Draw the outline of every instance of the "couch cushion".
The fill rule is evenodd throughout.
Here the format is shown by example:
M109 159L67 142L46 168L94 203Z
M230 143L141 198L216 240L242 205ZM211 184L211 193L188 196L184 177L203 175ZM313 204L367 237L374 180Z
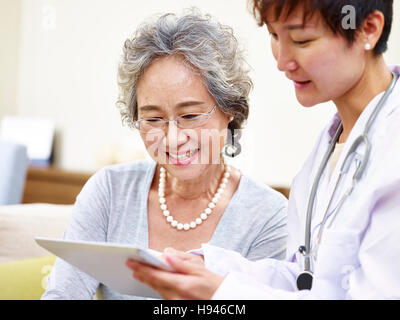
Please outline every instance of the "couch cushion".
M0 263L10 261L42 256L49 255L49 252L37 245L33 238L38 236L43 237L48 237L61 238L68 224L73 205L32 204L24 204L22 205L0 206Z
M0 300L39 300L45 291L47 284L47 277L51 271L56 257L54 256L45 256L43 257L39 257L15 261L4 263L0 263Z

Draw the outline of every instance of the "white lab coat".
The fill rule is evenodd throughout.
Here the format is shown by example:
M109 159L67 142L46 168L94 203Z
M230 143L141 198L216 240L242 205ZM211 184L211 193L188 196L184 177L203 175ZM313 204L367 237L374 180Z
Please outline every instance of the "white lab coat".
M298 291L296 287L296 277L302 269L297 262L296 253L300 245L304 245L306 212L310 192L317 170L340 121L338 114L334 117L320 136L312 152L300 172L293 181L288 210L288 228L289 234L286 261L266 259L255 262L248 261L236 253L205 244L202 248L207 268L225 277L221 285L215 293L212 299L393 299L400 299L400 79L371 129L369 136L372 146L371 155L364 174L334 220L330 228L325 227L314 268L313 289ZM340 167L351 144L362 132L368 118L383 94L383 92L371 101L356 123L347 141L333 174L329 177L329 163L321 179L312 222L312 244L315 239L338 175ZM335 208L352 178L359 156L358 152L334 200L332 208ZM400 73L400 67L391 67L395 72Z

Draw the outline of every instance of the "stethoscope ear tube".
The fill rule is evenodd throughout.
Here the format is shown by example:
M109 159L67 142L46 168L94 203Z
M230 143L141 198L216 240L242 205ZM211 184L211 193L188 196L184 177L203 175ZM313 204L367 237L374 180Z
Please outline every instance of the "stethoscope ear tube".
M362 175L365 171L366 166L369 160L370 152L371 148L371 144L366 136L362 135L357 139L360 139L359 143L352 148L350 148L355 150L351 151L355 153L355 152L357 148L360 144L364 143L365 147L364 155L363 156L360 164L357 168L353 176L353 182L358 182L361 178Z

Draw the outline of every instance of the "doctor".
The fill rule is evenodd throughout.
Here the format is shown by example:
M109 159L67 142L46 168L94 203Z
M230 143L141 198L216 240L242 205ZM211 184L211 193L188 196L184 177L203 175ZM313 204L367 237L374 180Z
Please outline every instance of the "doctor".
M300 172L293 181L289 203L288 221L289 235L286 261L267 259L251 262L234 252L205 244L200 251L203 257L169 250L165 258L178 271L175 275L128 261L135 277L159 291L164 298L173 299L400 299L400 94L399 67L386 67L382 54L386 49L392 22L393 0L351 0L355 23L354 28L343 28L347 0L254 0L254 12L261 25L265 24L271 35L271 47L279 69L292 81L298 101L305 107L311 107L332 100L337 108L337 113L324 129Z

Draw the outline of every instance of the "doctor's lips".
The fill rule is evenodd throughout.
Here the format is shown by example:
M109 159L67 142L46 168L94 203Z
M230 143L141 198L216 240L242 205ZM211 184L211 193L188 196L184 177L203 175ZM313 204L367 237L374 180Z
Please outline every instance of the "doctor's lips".
M296 89L302 89L307 87L311 82L312 81L300 81L292 80Z
M310 80L306 81L302 81L294 79L291 77L287 75L285 76L294 83L295 88L300 89L302 89L308 86L312 81Z

